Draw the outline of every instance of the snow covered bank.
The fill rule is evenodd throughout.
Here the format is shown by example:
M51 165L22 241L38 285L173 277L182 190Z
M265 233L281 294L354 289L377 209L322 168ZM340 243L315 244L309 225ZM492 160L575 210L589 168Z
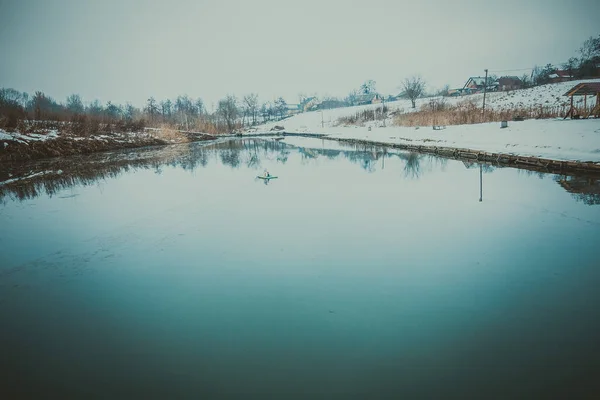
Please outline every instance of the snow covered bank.
M286 133L312 133L325 134L333 138L364 140L385 144L406 144L422 146L460 148L494 153L543 158L562 161L575 161L600 163L600 120L566 120L560 119L509 121L507 128L501 129L499 123L448 126L444 129L434 130L431 126L418 128L393 126L392 118L368 122L361 126L343 126L338 123L339 118L353 115L360 110L382 108L380 104L303 113L281 121L266 124L257 128L256 131L268 132L276 125L283 126ZM497 109L509 109L515 107L533 107L543 105L562 105L569 100L563 93L581 81L572 81L509 92L498 92L489 94L486 107ZM386 102L391 111L404 112L410 111L410 101ZM477 101L483 95L473 95L447 99L449 103L467 100ZM594 103L591 97L587 101L588 106Z
M334 127L313 129L311 133L322 134L333 139L350 139L368 141L381 144L390 144L467 149L492 153L541 158L562 161L572 161L600 163L600 119L592 120L573 120L554 119L550 120L529 120L518 122L508 122L508 128L500 128L500 123L493 123L449 126L444 129L435 130L431 127L423 128L397 127ZM286 128L285 132L295 133Z
M444 129L397 127L367 129L369 128L330 128L328 134L332 137L365 140L381 143L405 144L459 148L463 148L494 153L544 158L563 161L600 162L600 120L569 120L556 119L552 120L531 120L519 122L509 122L507 128L501 129L499 123L494 123L454 126L449 126Z

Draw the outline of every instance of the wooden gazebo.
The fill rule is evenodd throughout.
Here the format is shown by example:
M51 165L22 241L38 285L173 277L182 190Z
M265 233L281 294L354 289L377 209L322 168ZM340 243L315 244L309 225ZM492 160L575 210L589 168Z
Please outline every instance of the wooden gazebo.
M588 118L592 116L600 119L600 82L585 82L577 85L570 89L565 95L570 97L570 107L564 118L565 119L570 116L572 118ZM584 103L583 110L579 111L574 105L574 96L584 96ZM587 109L587 97L591 95L596 97L595 107L590 110Z

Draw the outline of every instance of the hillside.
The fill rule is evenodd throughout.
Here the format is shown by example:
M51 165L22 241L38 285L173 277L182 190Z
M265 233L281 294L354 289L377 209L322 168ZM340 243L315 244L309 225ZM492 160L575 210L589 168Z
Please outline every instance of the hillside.
M565 82L506 92L492 92L486 94L486 108L490 109L505 110L515 108L547 106L568 106L568 98L563 94L580 82L600 82L600 79ZM322 132L324 128L338 127L340 118L354 115L365 110L372 110L381 109L382 104L374 104L303 113L288 118L282 121L270 122L256 127L251 131L268 131L276 126L283 126L287 132ZM400 100L385 103L390 112L385 122L386 126L393 126L393 115L397 113L406 113L415 111L411 106L410 100ZM455 105L461 102L469 101L478 104L482 104L483 93L458 97L445 97L446 104ZM380 121L365 123L365 127L372 127L381 126L384 122ZM430 99L425 98L417 100L417 109L422 105L428 103ZM588 99L588 106L596 103L590 95ZM576 98L576 102L583 104L583 98Z
M558 118L539 120L534 119L517 122L509 121L507 129L500 129L500 124L495 122L479 124L449 126L436 130L430 126L420 127L393 126L393 116L389 116L385 121L379 120L357 125L344 125L339 122L339 118L353 115L360 111L381 108L380 104L303 113L284 120L263 125L254 130L258 132L267 132L277 125L284 128L285 133L319 133L335 138L352 139L384 144L390 143L418 146L460 148L500 154L535 157L564 161L600 162L600 119L574 120ZM498 109L508 109L517 107L563 106L568 98L563 96L566 91L582 81L573 81L510 92L490 93L486 100L489 108ZM387 103L391 113L412 112L409 100ZM448 99L447 103L454 104L465 100L477 102L482 100L481 94ZM425 104L429 99L420 99L417 105ZM589 97L588 105L594 104L594 100Z

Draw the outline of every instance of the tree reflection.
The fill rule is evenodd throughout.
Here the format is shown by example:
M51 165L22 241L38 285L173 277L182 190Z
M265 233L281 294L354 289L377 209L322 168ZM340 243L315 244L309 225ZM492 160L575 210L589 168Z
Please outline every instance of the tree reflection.
M404 168L405 177L416 179L420 177L422 172L421 169L421 158L424 157L420 154L415 152L409 152Z
M600 176L569 176L561 175L555 177L555 181L568 192L569 192L574 199L587 205L600 205Z
M20 200L30 199L43 194L51 196L63 189L78 185L86 186L105 179L110 179L132 170L145 169L161 174L168 167L193 171L199 167L203 168L208 166L212 160L224 165L237 169L243 166L254 170L261 169L264 160L284 164L293 156L303 164L322 158L325 162L342 158L369 173L374 173L385 168L387 159L399 159L403 164L403 173L406 178L419 179L428 171L446 167L448 159L374 145L339 143L332 143L329 149L322 145L317 148L296 146L275 140L237 139L209 143L193 143L133 150L127 150L61 159L52 159L20 164L3 164L0 170L0 202L8 197ZM600 204L600 185L598 177L580 176L560 176L555 180L577 200L590 205ZM464 161L463 165L468 169L481 168L482 173L492 173L498 167L484 163L480 164L473 161ZM520 173L548 176L539 172L525 171Z

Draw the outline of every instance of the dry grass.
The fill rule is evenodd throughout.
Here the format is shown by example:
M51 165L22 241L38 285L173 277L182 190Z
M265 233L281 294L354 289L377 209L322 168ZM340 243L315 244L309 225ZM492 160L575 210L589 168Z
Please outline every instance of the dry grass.
M159 126L158 125L158 129L149 131L151 137L168 142L175 143L184 143L190 141L188 136L178 130L167 124L163 124Z
M487 122L496 122L512 120L515 118L532 119L537 119L563 117L569 108L562 106L548 106L526 107L498 110L490 109L486 109L484 115L480 106L470 101L465 101L453 106L446 104L443 99L436 99L423 106L422 105L421 110L413 113L399 114L393 119L395 124L401 126L435 126L473 124Z
M383 112L380 108L374 109L369 109L357 112L353 115L342 117L338 119L338 125L362 125L366 122L384 119L387 117L388 107L384 105L383 108Z

